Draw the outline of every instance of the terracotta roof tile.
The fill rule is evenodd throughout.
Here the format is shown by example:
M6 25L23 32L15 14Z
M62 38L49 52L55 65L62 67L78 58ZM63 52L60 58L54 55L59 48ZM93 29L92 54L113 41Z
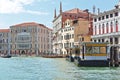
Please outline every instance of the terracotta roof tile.
M10 32L10 29L0 29L0 32Z
M24 23L18 24L11 26L14 27L29 27L33 26L34 27L39 27L37 26L41 27L46 28L50 30L53 30L49 28L42 24L41 24L34 22L26 22Z
M15 27L25 27L34 26L38 25L37 26L40 24L33 22L28 22L24 23L13 25Z
M77 8L76 8L63 12L66 13L87 13L83 10L81 10Z

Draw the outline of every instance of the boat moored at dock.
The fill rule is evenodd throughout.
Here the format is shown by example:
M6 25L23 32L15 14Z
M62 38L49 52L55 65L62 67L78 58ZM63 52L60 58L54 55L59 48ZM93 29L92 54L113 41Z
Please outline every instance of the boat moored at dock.
M109 60L107 56L108 55L107 52L107 43L102 43L88 42L84 42L80 44L80 52L81 53L77 54L77 57L76 55L74 59L75 63L76 64L79 66L95 67L102 67L109 66Z

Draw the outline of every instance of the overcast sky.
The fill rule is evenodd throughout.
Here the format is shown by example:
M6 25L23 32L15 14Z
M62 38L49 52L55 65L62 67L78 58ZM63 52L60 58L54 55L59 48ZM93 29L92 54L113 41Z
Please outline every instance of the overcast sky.
M63 11L69 10L74 8L78 8L82 10L87 9L91 12L93 11L92 8L94 4L96 6L96 10L98 8L100 8L100 11L105 11L113 9L116 4L118 4L119 0L5 0L0 0L0 29L5 28L3 29L8 28L9 28L9 26L25 22L35 22L46 25L47 27L52 28L52 22L54 14L54 11L55 7L58 15L59 13L59 7L60 1L62 2Z

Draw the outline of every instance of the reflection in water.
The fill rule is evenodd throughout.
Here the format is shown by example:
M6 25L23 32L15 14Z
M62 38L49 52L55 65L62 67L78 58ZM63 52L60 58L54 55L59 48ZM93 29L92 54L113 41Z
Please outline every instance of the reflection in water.
M36 57L20 58L17 57L15 58L6 59L0 58L0 80L119 80L120 78L120 70L119 66L118 68L100 67L78 67L72 63L68 62L64 59L52 59Z

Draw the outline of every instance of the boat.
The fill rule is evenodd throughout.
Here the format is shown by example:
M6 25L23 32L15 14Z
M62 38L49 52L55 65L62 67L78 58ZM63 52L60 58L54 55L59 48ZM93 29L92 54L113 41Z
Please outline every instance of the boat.
M79 55L77 54L74 58L74 62L77 66L90 67L108 67L109 65L109 60L107 56L107 43L93 42L84 42L80 44L80 51Z
M11 58L11 55L2 55L4 56L0 56L3 58Z

